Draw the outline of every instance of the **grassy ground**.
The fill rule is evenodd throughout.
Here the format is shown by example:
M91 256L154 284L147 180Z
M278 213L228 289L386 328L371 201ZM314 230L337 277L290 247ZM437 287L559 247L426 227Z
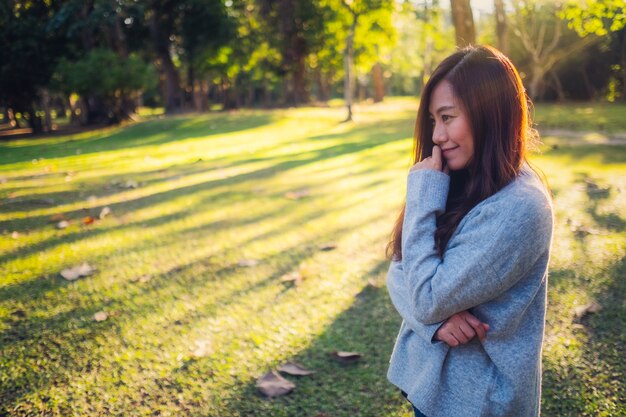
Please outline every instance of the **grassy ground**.
M343 110L314 108L180 116L72 136L0 142L0 415L38 415L345 416L408 416L411 408L385 378L387 363L400 322L383 287L387 265L383 255L384 244L402 199L408 166L415 101L390 100L385 104L358 107L356 123L342 125ZM544 349L544 416L625 416L626 268L626 145L569 145L565 139L556 138L558 146L545 147L533 160L547 175L556 199L557 225L552 263L548 327ZM308 377L286 377L298 385L290 395L267 401L256 393L255 379L286 361L296 361L318 372ZM73 282L65 281L58 272L84 261L97 269L95 274ZM337 350L361 352L363 359L351 364L337 363L330 354ZM574 309L595 300L603 310L575 320ZM282 275L297 270L304 278L299 285L281 280ZM104 206L113 214L89 224L82 223L86 216L96 217ZM60 214L70 221L69 227L57 230L51 218ZM334 243L337 249L322 252L319 245ZM94 321L97 311L109 314L105 321ZM240 260L258 260L255 266L240 266ZM593 110L612 114L615 108Z

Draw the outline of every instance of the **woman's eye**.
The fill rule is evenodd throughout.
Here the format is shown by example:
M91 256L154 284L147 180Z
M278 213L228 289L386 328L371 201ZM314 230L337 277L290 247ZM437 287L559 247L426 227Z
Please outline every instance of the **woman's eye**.
M446 115L442 115L441 117L443 122L444 122L448 121L451 117L452 116Z

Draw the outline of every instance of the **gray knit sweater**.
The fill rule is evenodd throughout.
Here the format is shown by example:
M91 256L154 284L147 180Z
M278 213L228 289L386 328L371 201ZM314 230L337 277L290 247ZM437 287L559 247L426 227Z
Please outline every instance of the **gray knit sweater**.
M387 276L387 286L393 304L403 319L390 361L388 380L407 393L410 401L427 417L513 416L517 417L538 416L540 412L541 380L541 356L547 293L547 273L553 225L551 201L539 177L525 164L520 174L510 183L494 195L476 205L462 220L447 245L443 258L438 256L434 242L437 214L445 210L450 176L434 170L416 170L408 174L406 210L402 231L402 262L392 261ZM453 314L467 309L480 320L491 325L483 344L476 338L466 344L453 347L432 338L440 325Z

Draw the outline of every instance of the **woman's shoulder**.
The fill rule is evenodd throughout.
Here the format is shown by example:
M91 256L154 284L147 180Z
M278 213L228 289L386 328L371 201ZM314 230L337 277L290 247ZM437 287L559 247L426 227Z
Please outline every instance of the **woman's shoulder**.
M539 175L528 163L524 163L520 172L512 182L508 185L508 189L504 190L503 196L505 201L509 204L525 208L528 210L533 209L543 213L552 212L552 199L548 188Z
M484 200L474 208L475 214L489 217L493 219L497 219L534 218L538 219L551 218L553 210L551 197L548 190L539 176L528 164L524 164L519 174L508 184L499 191L490 197Z

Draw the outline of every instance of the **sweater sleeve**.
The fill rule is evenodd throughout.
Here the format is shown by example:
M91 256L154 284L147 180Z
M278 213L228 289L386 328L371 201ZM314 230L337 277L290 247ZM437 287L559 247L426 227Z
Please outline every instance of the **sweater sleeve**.
M523 196L514 194L484 202L481 207L468 213L463 226L450 241L442 259L435 249L434 235L436 227L436 215L445 209L445 201L449 184L449 176L431 169L410 172L407 183L407 200L402 232L402 263L405 290L410 295L415 319L423 324L431 324L443 321L455 313L466 310L498 297L520 280L549 247L552 224L552 218L549 204L539 190L533 189Z
M395 308L406 324L411 330L426 341L436 343L442 343L432 339L443 322L431 324L424 324L416 320L413 314L413 309L408 292L404 284L404 279L401 262L395 261L391 261L387 275L387 287L390 297Z

